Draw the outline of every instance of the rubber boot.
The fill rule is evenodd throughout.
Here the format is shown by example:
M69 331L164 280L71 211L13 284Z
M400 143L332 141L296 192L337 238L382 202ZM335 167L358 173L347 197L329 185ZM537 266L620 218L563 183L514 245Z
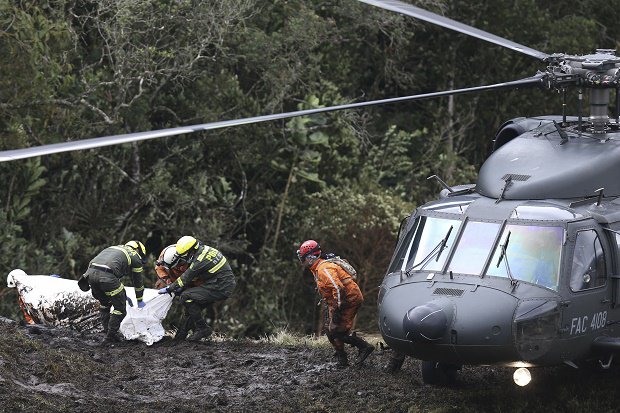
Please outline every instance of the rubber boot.
M191 321L189 317L187 316L183 316L180 322L174 338L175 341L181 341L186 339L191 326Z
M195 330L192 335L188 339L188 341L197 342L204 338L208 338L212 334L213 330L209 327L205 321L201 319L195 323Z
M389 361L385 367L384 368L385 371L389 373L394 373L400 370L405 360L405 354L397 352L394 352L391 356Z
M355 335L351 335L343 338L343 341L348 344L352 345L358 349L358 355L355 364L359 365L363 363L368 356L373 352L375 348L371 344L367 342L362 338Z
M337 366L340 367L346 367L349 365L346 351L342 350L341 350L336 351Z
M104 308L106 309L101 308L100 311L100 320L103 328L103 332L106 333L108 332L108 327L110 319L110 309L108 308Z
M124 340L123 336L119 332L121 322L124 317L119 316L115 314L112 314L109 319L108 330L102 344L111 344L123 341Z
M202 307L198 304L194 302L190 301L184 303L186 311L189 317L190 322L194 324L194 331L192 335L188 338L188 341L198 341L205 337L209 337L212 333L212 329L210 328L202 317Z

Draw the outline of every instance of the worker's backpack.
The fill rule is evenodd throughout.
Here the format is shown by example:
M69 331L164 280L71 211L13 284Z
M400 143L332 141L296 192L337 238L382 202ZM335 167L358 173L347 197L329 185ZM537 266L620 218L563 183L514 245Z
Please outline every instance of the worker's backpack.
M345 259L338 256L333 253L326 253L325 256L325 260L338 265L346 272L356 281L357 279L357 272L353 266Z

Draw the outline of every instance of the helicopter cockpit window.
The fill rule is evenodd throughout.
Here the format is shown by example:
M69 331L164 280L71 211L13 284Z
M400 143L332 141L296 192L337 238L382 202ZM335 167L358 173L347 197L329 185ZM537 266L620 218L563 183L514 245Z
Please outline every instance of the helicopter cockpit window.
M567 221L579 219L583 217L583 215L559 206L551 205L547 203L531 201L525 204L517 206L513 211L510 218L537 220L544 221Z
M420 220L420 217L417 217L408 232L403 236L399 247L388 270L388 273L392 273L396 271L402 270L405 259L406 253L410 247L411 239L416 232L418 228Z
M453 202L445 202L445 201L440 204L427 207L425 209L429 210L433 210L439 212L449 213L456 214L464 214L467 209L469 205L472 201L468 201L464 202L463 201Z
M457 220L422 216L419 221L415 233L409 245L404 261L406 263L403 270L423 270L438 271L442 269L451 248L454 244L454 240L461 225L461 221Z
M500 227L500 223L492 223L469 221L464 229L448 269L456 273L480 275L486 262L498 233Z
M605 258L601 242L597 234L594 230L588 230L584 231L578 231L574 251L572 266L570 285L572 291L579 291L598 287L604 285L606 281L606 269Z
M491 276L506 277L533 283L556 291L558 287L561 252L564 236L564 231L563 227L545 226L529 226L510 224L505 227L486 274Z

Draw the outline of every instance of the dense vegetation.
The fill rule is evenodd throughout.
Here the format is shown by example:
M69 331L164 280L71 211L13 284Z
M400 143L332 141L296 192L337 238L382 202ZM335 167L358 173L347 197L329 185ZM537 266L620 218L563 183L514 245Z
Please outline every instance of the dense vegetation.
M297 266L294 252L301 241L314 237L326 248L348 258L359 269L367 303L358 322L365 328L374 328L376 290L389 260L401 219L416 206L434 197L438 188L425 178L435 173L451 184L472 182L489 149L495 130L512 117L561 112L557 94L526 90L461 96L245 126L0 164L0 279L15 267L32 274L57 272L76 279L100 248L136 238L145 242L153 260L162 248L188 233L222 250L230 259L240 282L234 298L219 308L222 327L239 334L258 334L282 327L311 332L319 316L311 281ZM85 138L147 130L515 80L532 75L543 66L530 57L355 1L161 0L0 0L0 150ZM599 0L545 2L541 1L422 0L415 4L544 52L591 53L597 48L617 48L619 9ZM14 316L17 309L14 293L1 288L0 315Z

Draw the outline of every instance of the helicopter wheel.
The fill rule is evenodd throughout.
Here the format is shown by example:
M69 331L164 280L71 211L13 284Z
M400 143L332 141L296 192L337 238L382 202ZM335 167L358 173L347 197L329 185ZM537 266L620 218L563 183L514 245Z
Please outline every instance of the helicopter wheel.
M450 385L456 384L458 373L460 366L441 363L434 361L421 361L421 370L423 382L426 384L433 385L443 383Z

